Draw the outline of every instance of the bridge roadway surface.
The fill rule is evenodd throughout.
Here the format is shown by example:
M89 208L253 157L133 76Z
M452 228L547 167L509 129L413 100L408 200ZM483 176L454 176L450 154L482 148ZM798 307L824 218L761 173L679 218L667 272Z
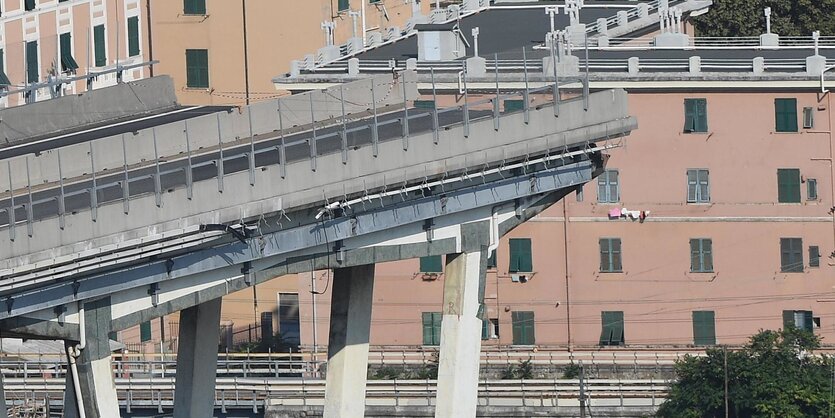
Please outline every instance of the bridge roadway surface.
M0 147L0 160L8 159L27 154L31 154L120 134L133 132L156 126L180 121L211 113L230 110L230 106L191 106L167 111L163 113L155 114L133 119L128 119L102 125L87 126L74 132L69 132L59 136L53 136L29 141L25 143L15 143L8 146Z
M92 186L92 179L64 185L65 211L69 213L90 207L91 200L88 191ZM33 221L58 215L58 204L56 199L60 194L60 189L56 186L49 189L33 193ZM155 192L154 176L157 170L153 164L129 170L130 183L129 187L130 197ZM124 179L124 172L120 171L113 174L96 178L99 204L120 200L124 197L121 183ZM312 138L312 130L285 136L286 163L307 160L311 155L308 141ZM267 139L258 139L255 145L256 155L255 159L256 167L279 164L281 138L276 134ZM251 144L247 143L222 150L224 175L248 170L248 156ZM402 139L402 110L378 115L378 132L380 142ZM186 181L184 171L188 164L184 155L182 159L160 165L161 190L184 185ZM340 152L342 125L336 125L317 129L317 156ZM220 151L212 151L192 157L193 181L207 180L217 176L219 170L213 162L220 157ZM371 126L369 118L347 123L347 144L350 149L371 143ZM431 132L433 125L430 109L409 108L409 135ZM462 122L463 112L459 107L443 109L438 112L439 126ZM88 140L83 138L91 134L83 134L55 142L38 145L41 151ZM20 205L29 198L18 193L15 197L16 210L15 219L19 222L26 219L26 209ZM137 125L130 129L126 125L107 129L97 134L99 138L140 129ZM0 200L0 227L9 223L8 211L10 199ZM469 110L471 122L491 117L493 111ZM150 120L141 122L147 127L168 123L173 120L157 121ZM176 120L182 120L190 116L181 114L171 115ZM180 115L187 116L176 119Z

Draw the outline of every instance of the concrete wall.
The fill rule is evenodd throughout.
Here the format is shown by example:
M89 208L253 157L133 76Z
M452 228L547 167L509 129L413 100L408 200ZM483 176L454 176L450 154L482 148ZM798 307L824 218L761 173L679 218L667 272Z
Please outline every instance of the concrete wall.
M829 210L833 205L833 175L830 160L832 110L828 97L819 102L814 92L787 91L776 93L733 91L652 92L632 90L629 97L630 110L640 121L640 128L630 135L624 148L611 151L608 168L620 170L621 202L616 204L597 203L596 181L585 185L581 202L575 193L565 198L567 223L561 202L511 232L498 247L498 267L488 271L486 298L487 316L500 320L500 338L483 342L486 349L506 349L513 342L511 317L513 311L535 311L536 345L564 349L568 346L568 314L570 308L571 344L592 348L597 346L601 331L601 311L624 311L626 344L635 347L683 347L693 344L692 310L715 311L717 344L739 344L760 329L782 328L782 310L810 310L822 323L814 332L830 345L835 339L835 305L829 302L832 289L833 220ZM372 345L403 346L419 349L422 343L421 312L441 312L444 275L433 281L422 281L418 259L378 265L371 341ZM818 180L818 199L807 200L806 183L801 183L801 204L777 203L777 168L799 168L804 178ZM508 272L509 238L531 238L535 276L527 283L513 283ZM684 98L707 98L708 134L684 134ZM710 170L711 203L686 204L686 170L696 168ZM600 273L598 238L621 237L623 246L623 273ZM774 98L798 98L799 133L775 133ZM804 273L782 273L780 265L780 237L803 238ZM712 238L714 273L690 273L689 238ZM310 283L300 280L304 345L312 342ZM651 211L645 222L607 219L610 208ZM802 129L802 107L815 108L815 128ZM821 253L820 267L808 267L808 246L819 245ZM326 312L330 295L317 296L318 312ZM329 277L319 271L317 288L323 289ZM324 317L319 323L319 343L326 338Z
M160 76L90 91L75 95L67 96L36 103L23 107L16 107L0 110L0 137L4 143L13 145L28 139L54 134L64 133L69 130L77 130L85 127L171 108L177 105L171 78L166 76Z

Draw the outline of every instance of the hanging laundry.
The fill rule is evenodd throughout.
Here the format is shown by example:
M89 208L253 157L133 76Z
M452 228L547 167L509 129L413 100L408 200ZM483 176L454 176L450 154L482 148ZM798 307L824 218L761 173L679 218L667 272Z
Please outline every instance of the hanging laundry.
M615 219L616 218L620 218L621 214L621 209L617 208L614 208L610 210L608 214L609 218Z

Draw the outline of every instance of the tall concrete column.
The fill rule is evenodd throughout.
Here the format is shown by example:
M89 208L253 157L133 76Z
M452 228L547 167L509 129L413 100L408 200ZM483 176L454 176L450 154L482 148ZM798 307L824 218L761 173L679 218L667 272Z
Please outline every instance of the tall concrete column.
M85 336L85 346L80 352L80 356L67 361L76 363L77 377L78 386L80 390L86 418L106 418L119 417L120 413L111 360L111 355L108 335L110 331L111 315L110 298L108 297L84 304ZM74 373L71 367L68 367L67 385L65 391L64 418L80 416L75 394ZM66 341L66 347L76 347L76 342Z
M215 394L221 303L222 299L218 298L181 311L180 317L174 405L174 418L203 417L212 417L214 412Z
M331 306L325 405L324 410L324 418L355 418L364 416L370 329L373 295L374 273L374 264L335 270Z
M476 414L478 387L482 321L479 317L480 301L480 283L486 272L486 258L483 251L472 252L448 255L444 279L444 294L435 417L440 418L474 418Z
M7 410L6 406L4 390L3 376L1 371L0 374L0 418L8 418Z

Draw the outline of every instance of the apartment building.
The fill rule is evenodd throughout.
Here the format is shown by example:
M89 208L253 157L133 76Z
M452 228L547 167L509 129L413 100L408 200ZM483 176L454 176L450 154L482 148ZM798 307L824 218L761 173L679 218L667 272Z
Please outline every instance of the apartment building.
M300 2L288 0L167 0L150 2L153 49L151 57L161 63L154 68L155 74L167 74L173 77L180 103L192 105L241 105L253 101L272 99L283 93L277 91L270 80L277 74L289 71L291 60L299 59L330 43L339 44L354 36L359 37L364 28L367 34L393 30L398 33L403 24L414 15L428 10L429 2L390 0L322 0Z
M61 95L81 93L90 89L114 85L118 80L129 81L149 76L149 68L139 65L147 61L148 50L146 2L142 0L2 0L0 4L0 87L0 107L16 106L31 101L44 100ZM25 91L24 86L40 83L37 89ZM46 85L49 81L64 81L60 84ZM112 71L118 67L124 67L123 71Z

